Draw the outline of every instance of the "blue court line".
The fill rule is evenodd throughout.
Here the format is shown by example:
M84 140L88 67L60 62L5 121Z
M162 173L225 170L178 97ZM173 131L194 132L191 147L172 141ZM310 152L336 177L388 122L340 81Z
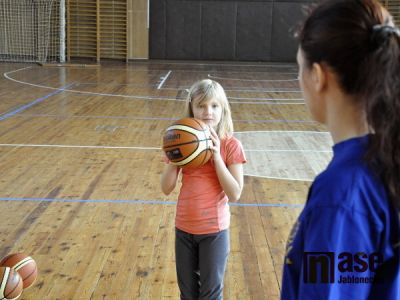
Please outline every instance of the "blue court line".
M35 114L22 114L22 116L35 117L51 117L74 118L81 118L104 119L116 119L139 120L154 120L171 121L175 121L180 118L160 117L148 117L114 116L101 116L79 115L69 115ZM298 120L276 119L255 120L251 119L233 119L233 122L244 123L316 123L315 121L309 120Z
M2 121L17 114L18 113L35 105L36 104L41 102L50 97L60 93L62 92L73 85L73 83L68 85L67 85L56 90L52 92L25 105L0 117L0 121Z
M74 199L52 198L22 198L4 197L0 197L0 201L16 201L39 202L53 202L76 203L114 203L137 204L176 205L177 201L148 200L113 200L101 199L97 200L91 199ZM296 208L300 208L304 206L300 204L288 204L282 203L278 204L266 203L248 203L230 202L229 205L231 206L246 207L279 207Z

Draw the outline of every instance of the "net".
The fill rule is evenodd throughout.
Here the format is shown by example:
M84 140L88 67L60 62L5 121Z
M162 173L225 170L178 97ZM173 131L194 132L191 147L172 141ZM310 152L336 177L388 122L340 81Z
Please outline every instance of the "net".
M62 33L64 29L62 27L63 21L60 17L60 0L0 0L0 61L25 62L37 62L39 63L60 61L63 54L62 46L64 37Z

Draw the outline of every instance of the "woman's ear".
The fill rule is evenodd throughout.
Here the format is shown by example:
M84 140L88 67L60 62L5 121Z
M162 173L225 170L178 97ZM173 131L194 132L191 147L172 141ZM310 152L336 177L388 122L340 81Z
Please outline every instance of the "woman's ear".
M317 63L313 63L311 73L311 78L314 85L315 91L319 92L323 91L326 86L327 82L327 71L324 65Z

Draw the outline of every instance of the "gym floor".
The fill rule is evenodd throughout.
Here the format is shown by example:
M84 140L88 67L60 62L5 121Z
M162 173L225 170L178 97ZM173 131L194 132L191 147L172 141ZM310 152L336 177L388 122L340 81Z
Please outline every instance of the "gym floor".
M225 280L224 299L278 299L286 241L292 226L303 206L311 180L325 167L331 156L331 138L324 128L311 120L299 89L296 64L153 61L128 63L108 63L97 66L80 65L65 67L43 67L33 64L0 63L0 96L0 210L4 217L0 229L0 257L19 251L31 255L38 263L39 275L34 285L22 293L21 299L179 299L179 293L176 281L174 251L174 217L178 189L166 198L160 190L159 181L163 167L161 145L163 131L175 120L183 117L185 92L197 79L210 78L220 82L225 89L231 104L236 136L243 142L248 162L245 166L245 187L240 201L231 205L231 250Z

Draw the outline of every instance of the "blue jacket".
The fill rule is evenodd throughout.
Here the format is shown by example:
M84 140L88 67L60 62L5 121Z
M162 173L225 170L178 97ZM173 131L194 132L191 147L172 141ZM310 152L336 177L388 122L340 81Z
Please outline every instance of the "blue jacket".
M363 160L369 137L366 136L347 140L333 146L333 158L326 170L317 176L310 189L306 205L293 228L288 241L283 273L281 299L289 300L294 299L349 299L353 300L372 299L400 299L400 272L399 255L400 225L398 212L389 202L385 188L380 180L375 177Z

